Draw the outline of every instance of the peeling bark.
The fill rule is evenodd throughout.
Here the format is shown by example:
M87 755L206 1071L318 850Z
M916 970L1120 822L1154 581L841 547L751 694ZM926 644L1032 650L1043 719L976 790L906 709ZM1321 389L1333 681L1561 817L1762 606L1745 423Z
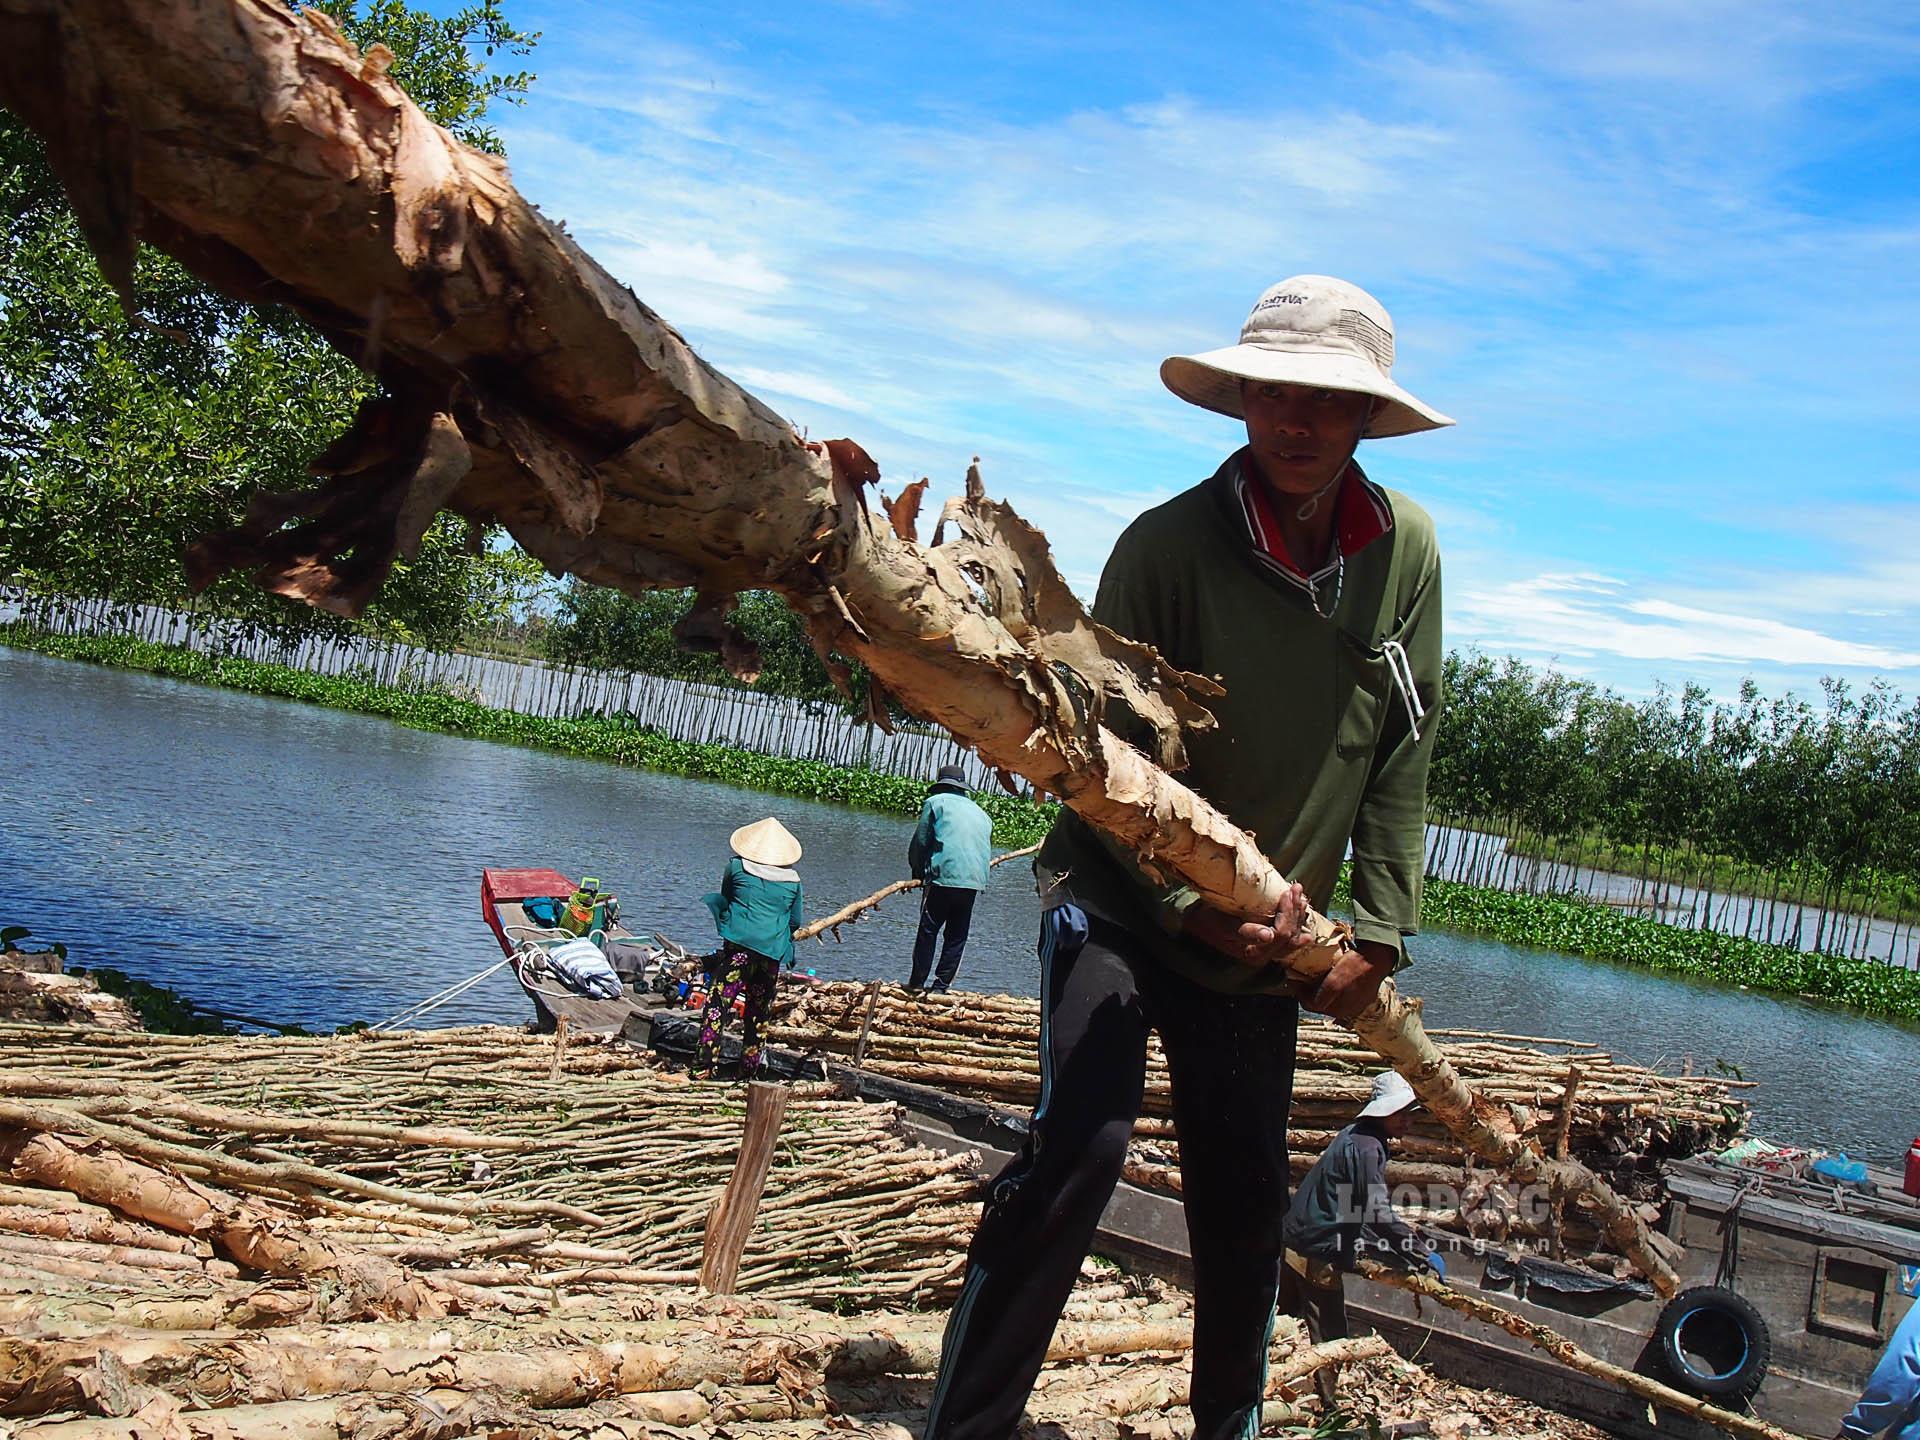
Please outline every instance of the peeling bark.
M331 1282L339 1288L344 1307L351 1313L437 1316L449 1309L435 1290L395 1262L325 1241L297 1222L256 1203L225 1196L129 1158L101 1141L80 1141L70 1144L56 1135L16 1131L0 1132L0 1162L15 1178L61 1190L171 1232L205 1239L233 1262L265 1274Z
M940 1352L940 1334L845 1336L793 1327L786 1332L719 1333L685 1326L660 1340L612 1341L595 1344L466 1349L442 1341L420 1344L361 1343L333 1337L303 1343L272 1335L216 1337L110 1333L72 1341L0 1336L0 1414L36 1414L88 1404L88 1388L104 1359L124 1385L156 1387L213 1408L274 1404L314 1395L410 1393L432 1388L496 1393L537 1409L577 1406L620 1395L680 1391L729 1383L770 1381L809 1390L829 1374L841 1380L934 1372ZM1156 1351L1183 1352L1191 1347L1192 1325L1183 1321L1154 1326L1133 1323L1063 1324L1047 1350L1050 1363Z
M1183 757L1183 731L1209 727L1210 681L1173 670L1151 649L1093 623L1057 574L1042 534L985 494L976 462L928 547L915 544L865 503L879 470L852 441L808 444L761 402L704 363L680 336L517 194L501 161L466 148L435 126L316 9L294 14L270 0L0 0L0 100L41 134L103 268L131 307L134 241L145 239L240 300L290 305L386 384L348 439L322 459L334 475L310 496L263 500L247 524L198 551L196 566L251 568L267 586L349 614L367 601L431 503L506 529L553 570L629 591L691 583L708 597L771 588L803 617L816 648L858 659L872 674L875 705L887 692L1133 849L1149 869L1185 880L1221 911L1257 919L1273 915L1286 881L1230 817L1171 778ZM1405 1009L1387 1005L1370 1028L1441 1116L1501 1164L1536 1153L1509 1117L1471 1098ZM1324 974L1348 944L1347 928L1316 914L1288 967L1304 979ZM1676 1283L1636 1220L1625 1247L1663 1290ZM1114 705L1151 735L1152 759L1120 740L1103 722Z

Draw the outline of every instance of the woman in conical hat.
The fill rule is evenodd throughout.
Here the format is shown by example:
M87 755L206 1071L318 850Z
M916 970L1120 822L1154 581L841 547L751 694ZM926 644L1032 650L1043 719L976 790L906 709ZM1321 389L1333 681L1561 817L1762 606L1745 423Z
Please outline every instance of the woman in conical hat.
M737 997L745 996L740 1075L751 1079L760 1069L759 1030L775 995L780 965L793 963L792 932L802 924L802 886L794 866L803 854L799 841L776 819L770 817L736 829L729 838L733 856L727 861L719 891L704 897L715 921L722 946L712 970L696 1055L695 1074L708 1079L714 1074L722 1027Z

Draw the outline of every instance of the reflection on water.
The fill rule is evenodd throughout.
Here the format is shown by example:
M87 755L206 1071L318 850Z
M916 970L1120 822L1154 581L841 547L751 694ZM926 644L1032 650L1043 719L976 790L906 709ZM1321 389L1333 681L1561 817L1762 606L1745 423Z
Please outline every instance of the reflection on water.
M732 827L773 813L802 839L809 914L820 914L903 874L911 821L417 731L367 717L0 650L13 761L0 775L1 924L28 924L39 938L66 940L78 961L113 964L215 1007L327 1027L353 1019L378 1020L498 959L477 907L483 865L543 865L596 875L620 894L628 923L705 945L712 925L699 897L717 882ZM1430 1024L1597 1039L1628 1060L1700 1067L1724 1061L1759 1082L1759 1128L1776 1138L1848 1148L1890 1162L1920 1130L1911 1077L1920 1049L1915 1032L1823 1009L1443 933L1421 937L1404 987L1425 997ZM961 985L1034 994L1034 905L1023 864L1002 866L976 909ZM917 911L909 895L845 932L845 943L806 946L800 964L832 978L905 977ZM504 972L430 1017L438 1022L523 1020L528 1007Z

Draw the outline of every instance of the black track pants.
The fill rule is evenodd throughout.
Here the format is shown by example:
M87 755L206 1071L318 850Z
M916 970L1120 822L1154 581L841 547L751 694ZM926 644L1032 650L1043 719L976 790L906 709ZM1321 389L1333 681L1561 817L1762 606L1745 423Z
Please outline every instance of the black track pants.
M1289 997L1221 995L1180 978L1151 959L1120 929L1095 918L1083 947L1057 943L1043 916L1041 1091L1027 1143L993 1182L946 1335L925 1440L1004 1440L1015 1432L1054 1328L1119 1174L1142 1098L1148 1032L1159 1030L1169 1067L1195 1278L1195 1331L1191 1393L1197 1440L1231 1440L1256 1434L1282 1253L1281 1226L1290 1190L1286 1142L1298 1009Z

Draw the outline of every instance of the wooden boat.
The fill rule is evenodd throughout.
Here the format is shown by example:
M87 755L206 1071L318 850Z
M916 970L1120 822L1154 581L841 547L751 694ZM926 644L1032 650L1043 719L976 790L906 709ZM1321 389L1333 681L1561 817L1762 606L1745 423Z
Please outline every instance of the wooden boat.
M1750 1304L1764 1323L1760 1379L1749 1401L1715 1399L1803 1435L1831 1436L1920 1288L1920 1203L1902 1195L1892 1172L1872 1172L1876 1195L1853 1193L1698 1155L1668 1164L1662 1232L1680 1246L1681 1297L1664 1302L1642 1281L1614 1281L1584 1269L1451 1234L1431 1233L1446 1252L1449 1283L1551 1328L1601 1359L1696 1393L1750 1374L1758 1335L1730 1322L1719 1295L1729 1289ZM1673 1412L1656 1412L1618 1388L1567 1369L1518 1339L1397 1290L1348 1281L1348 1310L1355 1330L1376 1329L1400 1350L1463 1382L1524 1396L1633 1440L1702 1440L1719 1432ZM873 1073L851 1064L768 1046L762 1054L773 1073L831 1080L852 1096L896 1104L912 1138L949 1153L974 1152L983 1179L1009 1160L1027 1132L1027 1112ZM1120 1263L1191 1282L1185 1214L1178 1197L1121 1182L1102 1219L1095 1248ZM627 1039L677 1059L691 1053L696 1022L681 1010L640 1007L624 1032ZM1687 1370L1683 1375L1666 1358L1670 1342Z
M547 959L554 946L579 937L555 927L541 925L527 912L527 902L547 899L563 901L577 890L575 882L555 869L483 869L481 888L482 915L508 958L510 969L533 1005L540 1030L551 1031L564 1016L572 1032L618 1034L642 1009L660 1006L659 977L666 969L692 967L692 956L660 936L650 941L616 922L606 929L603 948L623 986L620 998L601 998L572 989Z

